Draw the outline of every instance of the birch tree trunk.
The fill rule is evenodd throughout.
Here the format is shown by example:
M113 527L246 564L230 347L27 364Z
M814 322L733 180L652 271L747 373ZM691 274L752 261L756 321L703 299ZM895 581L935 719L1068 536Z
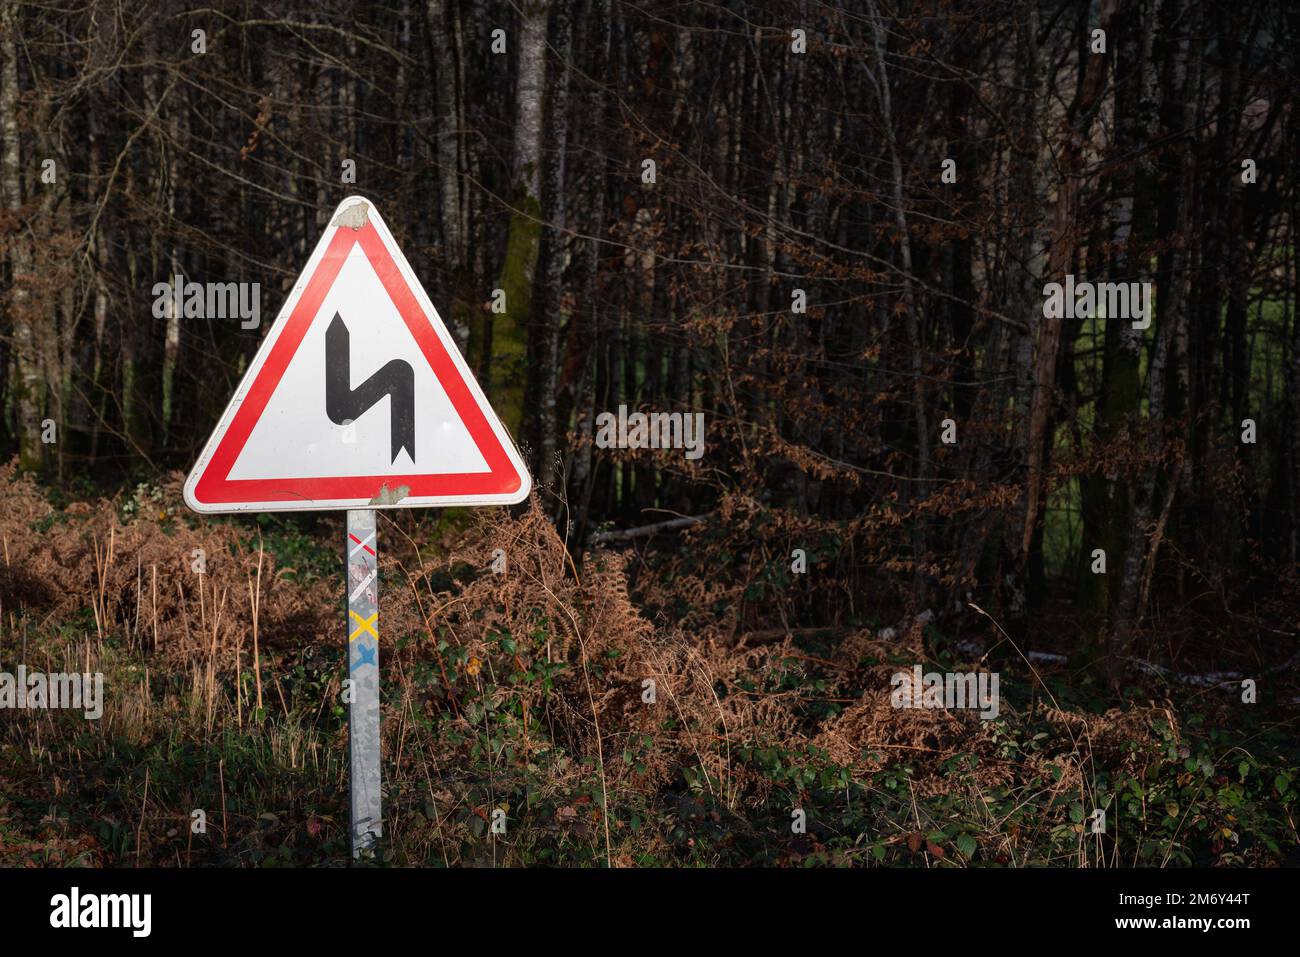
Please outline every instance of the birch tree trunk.
M20 468L34 471L44 465L44 446L41 440L41 363L34 330L34 309L31 286L34 279L30 229L22 219L24 171L18 119L19 80L17 39L20 34L17 0L4 0L0 13L0 124L3 141L3 169L0 180L5 208L17 219L17 227L10 242L10 287L8 311L11 324L16 379L11 388L14 402Z
M562 3L555 8L551 23L552 44L556 57L549 74L546 110L548 118L549 144L543 163L542 190L542 212L545 228L541 241L533 309L529 324L529 382L531 395L525 397L525 407L536 411L537 459L536 475L541 486L553 487L557 474L557 373L560 360L558 342L563 295L563 276L566 253L566 155L568 131L572 26L567 8Z

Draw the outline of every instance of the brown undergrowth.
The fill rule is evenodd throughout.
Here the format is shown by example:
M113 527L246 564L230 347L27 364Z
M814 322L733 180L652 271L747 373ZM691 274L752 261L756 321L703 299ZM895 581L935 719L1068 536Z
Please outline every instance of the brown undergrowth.
M812 771L788 774L788 755L800 755L871 791L880 772L905 765L908 801L925 801L964 788L977 795L1043 781L1049 796L1092 806L1098 769L1141 777L1149 765L1182 746L1178 718L1166 702L1135 704L1095 714L1059 705L1046 688L1013 702L1004 694L1001 721L981 721L974 711L900 710L890 704L890 675L930 657L920 621L894 635L867 628L840 628L832 652L813 652L799 643L795 629L742 630L738 614L709 612L738 605L743 584L689 569L634 596L627 553L597 550L576 561L535 502L518 515L485 510L450 528L387 512L380 524L384 748L396 833L410 833L411 808L428 799L425 841L411 855L456 862L513 785L529 808L550 807L539 827L586 839L609 864L672 856L672 830L637 829L627 819L646 812L681 816L673 795L691 794L734 823L814 799ZM251 522L196 520L181 505L178 476L127 508L121 500L52 507L39 487L9 467L0 471L0 606L9 660L19 653L31 668L58 662L94 670L114 647L130 664L114 672L100 734L144 745L183 732L201 743L252 731L259 704L271 762L321 778L315 800L327 805L346 787L346 728L312 731L337 698L342 677L341 547L339 577L305 581L262 546ZM315 701L289 685L291 669L312 653L339 655ZM183 808L151 809L146 787L136 852L148 817L183 821ZM1042 727L1033 747L1008 748L1008 726ZM341 828L337 817L299 807L307 828ZM884 838L905 843L914 826L891 824ZM77 834L48 832L49 841L79 847ZM991 845L1014 860L1016 851L1004 833ZM678 615L658 612L671 600L681 603ZM230 784L218 768L223 804ZM971 762L954 776L953 760Z
M580 576L551 522L535 507L514 519L500 513L478 520L447 542L416 542L390 522L381 561L383 587L381 624L387 665L399 670L432 657L448 681L456 675L430 639L440 633L464 651L462 668L471 678L501 655L491 635L527 635L541 628L547 639L526 652L559 662L610 661L597 684L579 667L557 682L569 741L581 753L595 748L595 722L611 740L652 729L657 715L642 705L646 679L679 719L678 750L698 761L711 781L730 781L725 744L759 740L784 746L813 742L846 766L879 767L893 748L940 756L978 746L985 725L972 713L894 709L888 701L893 658L924 659L918 630L888 641L865 629L846 635L828 689L849 707L817 728L807 728L797 714L800 693L746 689L803 657L790 639L755 647L728 634L724 623L685 619L674 628L654 628L629 597L624 555L612 551L588 557ZM0 603L36 613L35 626L68 619L90 606L98 638L111 631L146 652L153 669L211 668L215 678L228 677L251 656L253 627L250 589L257 589L259 643L263 649L337 641L342 624L336 587L324 580L305 585L284 576L269 553L260 555L239 525L180 521L179 476L173 476L155 513L122 521L115 502L75 503L58 516L31 479L17 476L10 466L0 476L5 563L0 572ZM701 577L676 581L691 608L702 609L736 587ZM1093 719L1094 739L1106 740L1110 727L1129 740L1142 736L1142 720L1129 715ZM664 784L675 759L643 771L642 784ZM455 587L439 589L430 583L440 573L455 573ZM489 566L498 549L506 556L506 571L495 575ZM1082 716L1057 713L1065 726L1090 726ZM878 662L867 668L841 666L865 659ZM389 639L414 638L395 648Z

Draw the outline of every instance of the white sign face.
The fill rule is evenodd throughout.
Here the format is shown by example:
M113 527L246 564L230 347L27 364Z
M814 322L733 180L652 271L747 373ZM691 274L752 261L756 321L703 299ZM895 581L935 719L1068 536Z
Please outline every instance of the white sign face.
M199 512L269 511L512 504L528 497L531 477L510 437L488 403L450 335L374 206L358 196L341 203L183 487L187 505Z

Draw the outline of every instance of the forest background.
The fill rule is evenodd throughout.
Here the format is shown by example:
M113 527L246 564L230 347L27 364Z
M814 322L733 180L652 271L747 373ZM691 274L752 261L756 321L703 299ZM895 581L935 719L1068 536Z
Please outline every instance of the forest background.
M307 863L339 857L347 829L338 515L198 520L177 491L339 200L355 192L374 200L530 464L538 489L526 509L390 513L381 521L389 859L401 863L1280 863L1293 856L1300 472L1300 319L1297 315L1300 10L1287 3L1224 4L1178 0L865 3L408 0L365 3L0 3L0 449L12 458L3 483L0 663L78 662L109 674L110 710L100 725L10 713L0 724L0 859L28 862ZM889 675L919 662L940 670L999 669L1006 705L998 720L889 707ZM618 409L704 414L705 454L599 447L595 421ZM198 283L260 283L258 326L155 307L154 285L179 275ZM1073 282L1151 284L1149 324L1095 309L1047 309L1047 286ZM214 830L200 841L185 822L202 806ZM509 808L508 837L487 827L498 807ZM1096 809L1111 809L1107 834L1089 829Z

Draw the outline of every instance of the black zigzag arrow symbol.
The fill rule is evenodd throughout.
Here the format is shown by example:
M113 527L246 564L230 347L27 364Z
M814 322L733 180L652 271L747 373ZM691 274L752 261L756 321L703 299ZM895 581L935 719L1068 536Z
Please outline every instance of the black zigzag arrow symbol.
M337 312L326 330L325 357L326 374L325 392L326 412L331 421L338 425L353 421L385 396L390 397L390 438L391 458L393 462L403 447L414 462L415 452L414 372L408 361L392 359L355 389L350 388L350 333Z

